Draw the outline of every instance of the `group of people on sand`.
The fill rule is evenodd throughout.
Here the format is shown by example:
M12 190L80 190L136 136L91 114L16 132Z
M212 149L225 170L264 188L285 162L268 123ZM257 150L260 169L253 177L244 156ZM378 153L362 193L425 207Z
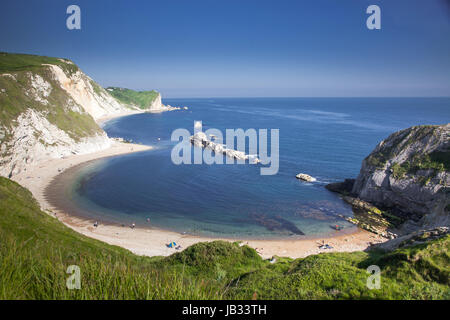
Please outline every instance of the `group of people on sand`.
M96 229L98 227L99 223L98 221L95 221L93 225ZM131 229L134 229L136 226L135 222L133 222L130 226ZM150 222L150 218L146 218L146 220L149 224ZM122 228L123 227L126 225L122 224Z

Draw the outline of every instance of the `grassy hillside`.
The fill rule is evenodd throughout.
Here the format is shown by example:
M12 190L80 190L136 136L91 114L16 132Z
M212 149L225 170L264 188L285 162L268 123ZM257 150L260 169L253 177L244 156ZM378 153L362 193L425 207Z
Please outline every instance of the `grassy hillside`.
M368 298L449 299L449 258L450 236L427 244L395 251L391 253L327 253L294 260L280 257L272 264L260 258L254 250L246 246L221 241L197 244L166 258L158 257L151 258L137 256L124 249L106 244L83 236L66 227L60 222L41 211L29 191L8 179L0 177L0 299L230 299L234 298L283 299L353 299ZM366 286L366 267L372 264L378 264L382 270L380 290L368 290ZM65 284L68 276L65 272L69 265L78 265L81 270L81 290L68 290Z
M79 70L77 66L69 59L63 59L51 57L42 56L25 54L14 54L10 53L0 52L0 73L23 71L32 71L37 70L41 68L42 64L51 64L60 66L67 74L71 74Z
M121 102L125 104L131 105L135 105L142 109L147 109L156 98L157 98L159 94L156 90L148 91L135 91L130 89L114 87L108 87L107 90L111 95Z

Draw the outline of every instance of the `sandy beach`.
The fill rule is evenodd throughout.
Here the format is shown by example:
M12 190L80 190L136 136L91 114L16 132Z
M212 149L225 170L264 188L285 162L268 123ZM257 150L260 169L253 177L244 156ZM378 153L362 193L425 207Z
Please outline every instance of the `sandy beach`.
M111 147L105 150L89 154L72 156L60 159L53 159L35 166L13 177L14 180L30 190L41 205L42 209L76 231L86 236L128 249L137 255L158 256L166 256L178 251L165 245L174 241L184 249L189 246L198 242L218 240L220 238L210 238L181 234L169 231L150 228L133 228L100 223L98 227L93 226L93 221L81 218L51 205L45 195L46 189L57 175L61 174L68 169L93 160L136 152L151 150L151 146L123 143L114 141ZM241 242L255 249L264 258L269 258L273 256L284 256L294 258L299 258L323 252L347 252L364 250L372 244L386 241L382 238L369 232L355 228L355 233L343 233L336 231L334 235L323 238L292 240L245 240ZM324 243L329 244L334 249L319 249L319 246ZM100 124L112 118L99 120ZM226 239L220 239L228 241L237 241Z

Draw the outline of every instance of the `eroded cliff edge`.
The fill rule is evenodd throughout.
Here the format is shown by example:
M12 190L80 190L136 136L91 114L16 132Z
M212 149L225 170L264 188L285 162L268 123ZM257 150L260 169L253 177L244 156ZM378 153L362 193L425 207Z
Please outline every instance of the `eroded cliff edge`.
M448 227L450 223L449 183L450 159L450 124L443 125L432 125L416 126L393 133L386 139L379 143L369 156L363 160L359 176L354 180L350 179L343 183L333 184L326 186L329 190L343 193L345 200L360 208L372 205L389 211L388 215L400 219L402 223L396 227L401 233L405 233L422 228Z
M12 177L31 165L54 158L59 158L75 154L82 154L102 150L110 147L111 141L96 121L103 117L126 114L141 111L136 108L120 103L98 84L85 74L71 60L40 56L20 54L0 53L0 176Z

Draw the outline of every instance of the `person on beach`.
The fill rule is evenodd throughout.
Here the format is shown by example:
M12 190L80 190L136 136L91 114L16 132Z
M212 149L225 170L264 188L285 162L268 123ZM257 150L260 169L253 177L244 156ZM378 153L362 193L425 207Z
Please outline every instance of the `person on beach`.
M135 228L135 223L132 223L130 227L133 229Z
M96 228L98 227L98 221L95 221L93 226Z

